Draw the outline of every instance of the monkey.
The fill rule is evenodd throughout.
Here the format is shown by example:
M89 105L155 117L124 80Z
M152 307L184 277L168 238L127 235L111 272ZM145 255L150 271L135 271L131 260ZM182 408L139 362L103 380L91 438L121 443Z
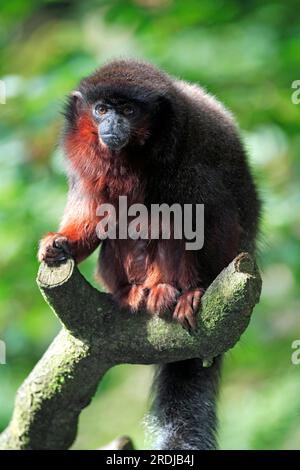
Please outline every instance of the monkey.
M136 311L144 307L150 315L171 312L174 319L191 333L196 327L196 316L203 293L216 276L243 250L255 254L261 203L234 117L220 102L201 87L173 77L148 62L132 59L117 59L105 64L80 82L78 88L69 95L65 109L65 125L62 142L68 168L69 190L65 211L58 231L47 234L40 242L38 259L50 265L61 264L71 256L79 264L101 244L97 273L98 279L121 307ZM204 367L200 358L159 365L154 384L155 399L152 408L152 422L158 431L157 449L217 449L217 427L216 404L219 386L222 357L217 357L209 368ZM184 240L174 239L106 239L101 241L97 234L97 226L101 218L96 212L100 204L109 203L116 207L119 196L126 196L129 204L141 203L148 207L154 204L204 204L204 246L198 250L186 250Z

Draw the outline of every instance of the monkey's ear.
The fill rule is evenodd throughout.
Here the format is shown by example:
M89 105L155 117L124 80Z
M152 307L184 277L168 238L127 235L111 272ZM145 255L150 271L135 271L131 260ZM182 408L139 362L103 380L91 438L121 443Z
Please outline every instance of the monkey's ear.
M71 96L75 98L76 99L78 99L83 100L83 96L81 92L79 90L75 90L71 92Z
M75 90L70 93L70 94L72 102L73 105L75 110L78 112L82 109L83 106L85 101L82 93L78 90Z

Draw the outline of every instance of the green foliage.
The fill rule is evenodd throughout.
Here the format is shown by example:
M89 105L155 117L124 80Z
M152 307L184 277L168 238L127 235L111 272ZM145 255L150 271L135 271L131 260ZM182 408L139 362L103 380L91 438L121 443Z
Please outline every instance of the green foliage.
M0 338L7 343L7 365L0 365L0 429L4 428L10 417L15 391L55 335L59 326L35 286L37 242L43 233L56 228L65 203L66 187L61 153L57 147L62 121L60 113L66 94L75 87L78 80L110 57L133 56L149 59L169 72L187 80L199 82L220 99L234 112L241 126L248 151L265 203L260 257L264 275L263 295L249 328L238 346L228 354L220 405L221 425L221 446L225 448L270 449L299 448L300 436L299 366L291 365L291 342L300 337L299 310L300 256L299 127L300 107L291 103L291 83L299 78L300 23L298 2L222 0L193 0L71 1L11 0L0 5L0 77L6 84L7 103L0 106L0 157L1 161L0 216L1 225ZM150 376L148 368L124 366L111 371L100 386L95 402L83 413L76 448L96 448L122 433L133 435L140 447L144 445L139 421L145 409ZM81 267L88 279L93 280L95 255Z

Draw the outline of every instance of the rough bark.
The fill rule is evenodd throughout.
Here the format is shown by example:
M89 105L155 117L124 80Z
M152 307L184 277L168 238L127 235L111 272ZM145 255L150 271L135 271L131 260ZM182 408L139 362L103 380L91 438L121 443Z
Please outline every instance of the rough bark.
M22 385L17 393L13 417L8 427L0 436L0 449L68 449L76 437L78 418L81 410L89 404L104 373L114 365L126 363L139 364L150 364L175 361L196 357L201 357L207 366L213 358L234 346L248 325L252 311L259 298L261 290L261 280L256 264L248 253L242 253L225 269L219 275L207 290L202 299L202 304L198 314L198 330L190 334L179 325L171 321L171 314L161 318L157 316L150 317L146 312L141 311L134 313L118 309L109 294L101 293L87 282L74 264L73 260L69 260L60 267L51 268L42 263L39 271L37 281L42 294L62 324L62 329L42 358Z

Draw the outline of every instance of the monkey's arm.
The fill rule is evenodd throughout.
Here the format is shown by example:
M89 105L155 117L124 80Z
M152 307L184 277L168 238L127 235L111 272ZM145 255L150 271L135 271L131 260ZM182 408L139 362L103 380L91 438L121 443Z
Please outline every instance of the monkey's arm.
M58 232L51 232L44 236L40 243L38 257L39 261L44 261L48 264L58 264L69 257L73 257L77 263L81 262L93 252L99 244L101 240L97 237L96 228L99 219L96 215L97 203L82 190L78 182L71 180L68 198L63 217Z

